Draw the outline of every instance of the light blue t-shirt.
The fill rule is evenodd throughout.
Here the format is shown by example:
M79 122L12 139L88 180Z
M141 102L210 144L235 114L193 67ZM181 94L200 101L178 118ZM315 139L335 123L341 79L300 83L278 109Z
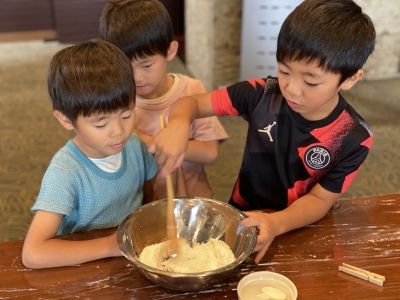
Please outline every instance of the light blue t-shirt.
M63 234L118 226L128 214L142 204L143 196L143 186L144 182L154 177L158 168L157 162L147 150L147 146L134 132L122 151L122 163L120 169L114 173L105 172L95 165L71 140L62 148L54 156L42 180L42 184L38 198L32 209L33 211L42 210L63 214L64 215L57 234Z

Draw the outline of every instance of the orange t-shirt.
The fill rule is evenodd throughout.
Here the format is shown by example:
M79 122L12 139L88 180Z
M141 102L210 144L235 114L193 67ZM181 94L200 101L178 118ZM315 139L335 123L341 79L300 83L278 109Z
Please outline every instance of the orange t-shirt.
M135 117L135 128L150 136L156 135L160 131L159 118L163 114L167 124L171 105L178 99L182 97L207 92L201 82L197 80L184 75L176 74L170 74L174 79L174 83L170 90L163 96L157 99L147 100L136 96L136 104L134 109ZM213 192L206 173L205 166L199 163L184 161L180 167L171 173L176 197L198 197L213 198ZM201 141L209 141L214 140L223 141L229 137L216 117L209 117L195 120L191 125L188 139L193 139ZM157 174L153 180L154 189L157 199L167 199L165 178L160 179Z

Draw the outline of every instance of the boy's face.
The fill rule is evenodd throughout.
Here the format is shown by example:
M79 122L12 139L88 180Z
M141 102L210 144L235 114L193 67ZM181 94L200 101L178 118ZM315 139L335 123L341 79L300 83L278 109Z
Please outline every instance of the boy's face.
M172 60L176 55L178 47L178 41L172 41L167 51L167 55L165 56L158 54L152 55L145 58L132 59L131 64L133 69L136 88L136 91L139 96L145 99L156 99L166 94L171 87L173 83L172 77L167 75L167 62Z
M78 116L74 128L76 135L73 141L85 155L91 158L104 158L118 153L122 150L132 133L134 127L134 123L133 104L132 107L112 113L105 114L101 113L92 115L87 117Z
M167 69L167 65L168 59L160 54L156 54L142 59L133 59L131 62L133 68L134 76L136 87L136 91L139 96L145 99L154 99L158 98L162 96L168 91L170 87L168 83Z
M350 85L349 82L352 79L348 79L339 86L340 75L327 72L318 66L317 62L295 61L288 62L278 62L278 80L281 91L289 106L295 111L299 113L305 118L309 120L320 120L328 116L334 109L337 105L339 100L338 92L342 89L349 89L355 82Z

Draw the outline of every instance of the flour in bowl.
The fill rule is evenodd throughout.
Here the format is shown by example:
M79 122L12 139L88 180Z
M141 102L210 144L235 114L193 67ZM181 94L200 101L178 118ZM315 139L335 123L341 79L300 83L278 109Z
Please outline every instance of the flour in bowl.
M165 242L155 244L145 247L139 257L139 261L149 266L166 271L180 273L195 273L209 271L226 266L235 260L234 254L228 245L222 241L214 239L210 239L207 243L196 244L192 247L187 243L183 244L181 251L177 257L172 257L167 260L163 259L163 250L165 251Z

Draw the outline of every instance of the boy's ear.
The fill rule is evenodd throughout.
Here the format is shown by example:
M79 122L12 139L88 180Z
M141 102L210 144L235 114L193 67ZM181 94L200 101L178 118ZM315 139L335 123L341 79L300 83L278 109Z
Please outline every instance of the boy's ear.
M364 71L360 69L359 69L356 74L353 75L345 80L340 86L341 90L348 90L354 86L363 76L364 75Z
M178 46L179 48L179 43L175 40L171 42L167 52L167 61L171 61L175 56L177 54Z
M54 109L53 114L62 125L68 130L73 130L74 128L73 124L72 123L64 114L57 110L55 110Z

